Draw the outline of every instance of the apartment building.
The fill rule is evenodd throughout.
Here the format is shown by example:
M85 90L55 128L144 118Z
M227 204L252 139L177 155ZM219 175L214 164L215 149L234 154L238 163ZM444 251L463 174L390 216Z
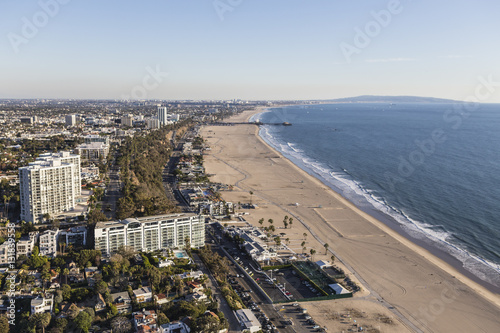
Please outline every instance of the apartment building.
M16 247L16 258L20 258L18 257L22 255L29 257L32 255L33 249L38 239L39 233L38 231L34 232L29 232L29 234L27 237L23 237L17 242Z
M109 136L104 136L92 134L83 137L84 139L84 143L88 144L97 142L98 143L103 143L109 146L110 142Z
M88 143L81 144L75 147L74 153L79 154L82 159L90 161L95 162L106 159L109 152L109 145L105 144L101 142L94 142Z
M21 213L21 219L30 222L37 222L43 219L44 214L56 214L74 209L76 197L81 195L80 156L71 154L68 152L62 152L53 154L43 154L38 157L35 162L30 163L28 166L19 168L20 191Z
M97 222L94 233L95 237L95 249L99 250L106 255L117 252L120 247L125 246L131 247L137 251L143 251L148 252L168 248L184 247L186 238L189 238L192 247L198 248L204 246L205 242L205 230L204 217L199 215L191 214L174 214L135 218L130 218L120 221L115 221Z
M56 257L57 249L57 239L59 235L59 230L47 230L40 234L39 239L39 249L40 255L46 256L49 257Z

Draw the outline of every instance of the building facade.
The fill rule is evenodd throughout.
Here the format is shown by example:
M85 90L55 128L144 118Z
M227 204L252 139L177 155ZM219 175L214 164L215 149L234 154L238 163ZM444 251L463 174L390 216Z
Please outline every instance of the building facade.
M110 141L109 136L104 136L92 134L83 137L84 139L84 143L88 144L96 142L101 143L107 144L108 146L110 143Z
M118 251L120 247L125 246L130 247L137 251L142 251L146 252L170 248L184 247L186 238L189 238L192 247L198 248L204 246L205 242L205 230L204 217L199 215L191 214L174 214L172 215L164 215L136 218L129 218L122 221L110 221L97 223L95 229L95 249L107 255Z
M71 154L68 152L53 154L43 154L28 166L19 168L20 191L21 213L21 219L27 222L34 222L42 220L44 214L50 215L74 209L76 197L81 195L80 156Z
M75 149L75 153L80 155L81 158L89 161L96 162L100 161L101 159L105 161L109 152L109 145L105 144L101 142L94 142L90 143L86 143L78 145Z
M16 247L16 258L19 258L19 256L23 255L27 257L31 257L34 247L38 240L39 232L37 231L35 232L29 232L29 234L27 237L23 237L17 242Z
M59 230L47 230L40 234L39 239L39 254L44 256L51 257L56 257L57 249L57 239L59 235Z
M167 107L164 107L158 106L157 116L159 123L160 126L163 126L167 124Z
M76 115L72 114L74 115L66 115L65 118L66 126L75 126L76 124Z

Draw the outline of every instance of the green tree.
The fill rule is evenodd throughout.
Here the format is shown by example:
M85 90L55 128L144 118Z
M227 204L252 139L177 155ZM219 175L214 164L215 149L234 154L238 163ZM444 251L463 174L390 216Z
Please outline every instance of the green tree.
M254 191L249 191L250 197L250 204L252 204L252 197L254 193L252 192Z
M328 251L329 245L330 244L326 243L323 245L325 249L325 255L326 255Z
M125 317L121 316L119 316L114 318L111 322L111 326L113 333L128 333L132 328L131 322Z
M305 241L306 239L308 235L308 234L304 232L303 234L304 238Z
M289 221L290 228L292 228L293 221L293 217L292 219L290 216Z
M88 333L89 328L90 328L92 323L92 319L91 315L87 312L85 311L81 311L76 317L74 320L75 325L81 330L86 333Z
M38 328L41 328L43 333L45 333L45 328L49 325L51 318L51 317L50 313L39 313L32 315L29 320Z
M100 281L96 284L95 289L97 292L98 293L103 295L109 292L108 285L107 283L103 281Z
M286 230L288 226L288 217L286 214L283 220L283 223Z
M314 261L314 256L316 252L316 250L312 249L310 249L311 259L311 261Z
M261 225L262 228L264 222L264 218L260 218L262 219L259 219L258 223Z
M158 325L162 325L170 322L167 316L162 312L161 311L158 315L157 319L157 323Z
M0 316L0 332L10 333L10 326L7 317L3 316Z
M57 319L56 319L55 323L55 327L56 327L60 328L64 330L67 326L68 322L67 319L63 318L59 318Z

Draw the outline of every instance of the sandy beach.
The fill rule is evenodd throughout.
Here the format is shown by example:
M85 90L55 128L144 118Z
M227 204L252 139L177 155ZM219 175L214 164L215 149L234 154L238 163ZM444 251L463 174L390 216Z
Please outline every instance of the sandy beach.
M314 248L317 252L315 260L330 258L333 252L351 273L351 277L361 283L363 290L352 299L306 303L308 309L319 324L329 327L329 332L343 332L344 328L342 313L358 313L365 323L381 332L500 332L500 297L461 274L451 266L395 232L382 223L363 212L316 179L297 167L270 147L258 137L256 125L237 125L233 126L209 126L203 128L202 135L212 148L205 158L205 166L213 181L234 185L234 190L221 193L228 202L247 202L251 200L259 206L245 218L256 227L260 218L273 219L280 232L285 231L290 241L290 247L299 253L303 250L300 244L304 239L303 233L309 234L305 237L307 249ZM232 122L244 121L261 110L243 112L227 121ZM284 229L281 222L286 214L294 219L292 228ZM392 318L392 323L388 324L380 321L381 317ZM324 242L329 244L330 253L325 255ZM252 199L248 191L253 191Z

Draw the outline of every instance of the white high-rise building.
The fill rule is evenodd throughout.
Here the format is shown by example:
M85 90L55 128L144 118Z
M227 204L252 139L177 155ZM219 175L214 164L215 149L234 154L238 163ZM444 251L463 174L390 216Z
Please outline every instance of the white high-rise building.
M160 127L166 125L167 125L167 107L164 107L158 106L157 119L158 117L159 125Z
M66 126L72 126L76 125L76 115L72 114L74 115L66 115L65 118Z
M205 242L205 228L204 217L200 215L190 214L175 214L171 215L164 215L135 218L130 218L120 221L114 221L98 222L95 227L94 233L95 241L95 249L100 251L106 255L116 252L123 246L131 247L137 251L153 251L168 248L184 247L186 238L188 236L191 246L197 248L204 246Z
M28 222L36 222L42 219L44 214L55 214L74 209L76 197L81 194L80 156L71 154L67 152L49 154L42 154L36 161L29 164L28 166L19 168L20 192L21 214L21 219Z

